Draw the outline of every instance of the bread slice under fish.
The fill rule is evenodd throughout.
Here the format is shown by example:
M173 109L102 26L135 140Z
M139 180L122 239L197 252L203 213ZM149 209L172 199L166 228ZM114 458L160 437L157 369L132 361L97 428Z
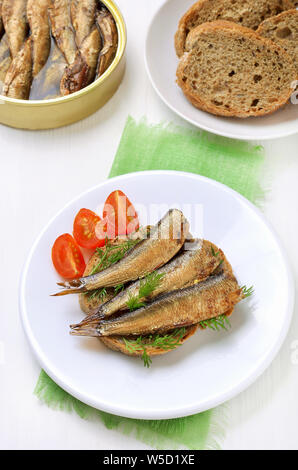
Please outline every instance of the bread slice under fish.
M264 37L268 38L283 47L286 51L291 57L293 61L296 68L298 79L298 10L294 9L282 13L274 17L268 19L261 23L258 29L257 28L257 33Z
M189 32L194 28L203 23L218 20L225 20L235 22L252 29L257 29L260 23L269 17L274 16L284 11L295 7L295 0L214 0L199 0L184 14L179 23L178 29L175 36L175 49L179 58L184 52L186 39Z
M262 37L252 30L227 21L215 21L198 26L188 35L187 42L190 50L184 54L180 60L177 70L177 82L188 100L198 108L216 115L245 118L251 116L260 116L274 112L288 101L293 91L291 87L293 82L296 78L296 70L291 58L282 48L270 40Z

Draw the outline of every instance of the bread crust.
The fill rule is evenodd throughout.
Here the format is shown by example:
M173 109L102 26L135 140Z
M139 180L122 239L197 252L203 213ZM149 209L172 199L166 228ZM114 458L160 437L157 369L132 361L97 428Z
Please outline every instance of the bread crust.
M284 12L276 16L269 18L261 23L258 28L256 32L262 36L272 40L285 49L292 59L296 68L298 79L298 10L293 9ZM282 29L277 29L279 25ZM288 31L286 30L288 27Z
M245 118L251 116L260 116L272 113L278 109L286 103L290 97L293 91L290 85L295 80L296 74L294 65L289 55L279 46L270 40L262 37L252 30L238 25L238 24L221 20L213 22L205 23L192 30L187 40L191 49L189 52L185 52L180 61L177 70L177 82L188 100L195 106L200 109L216 115L231 117L236 117ZM278 59L283 61L282 67L287 67L287 77L289 77L289 86L269 107L261 109L252 108L248 111L234 106L229 101L229 108L219 107L211 103L211 100L205 100L199 90L195 90L186 76L186 71L195 53L196 41L201 39L202 35L206 39L210 33L213 35L222 34L231 41L236 39L239 43L240 38L245 38L253 42L256 46L258 46L277 53ZM241 87L242 83L237 83L237 87ZM203 79L208 81L208 75ZM221 57L224 62L224 54ZM231 67L227 63L225 67ZM225 73L224 67L221 73ZM265 88L263 94L267 93ZM243 49L242 54L246 51Z
M175 49L178 57L182 56L185 50L185 43L187 35L191 29L205 22L210 22L222 19L232 21L253 29L257 29L258 25L265 19L295 7L295 1L289 0L247 0L244 5L243 0L235 0L232 5L230 0L200 0L193 4L189 9L182 17L179 22L178 29L175 35Z

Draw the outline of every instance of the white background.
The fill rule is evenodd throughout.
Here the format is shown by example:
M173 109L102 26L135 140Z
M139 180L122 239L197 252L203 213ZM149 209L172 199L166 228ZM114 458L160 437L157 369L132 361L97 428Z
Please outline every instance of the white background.
M127 65L125 78L117 93L107 105L90 118L69 127L51 131L34 132L15 130L0 126L0 206L1 210L0 251L1 281L0 311L1 317L0 340L0 449L139 449L147 447L137 440L107 429L99 422L84 421L74 414L52 410L39 402L33 392L40 368L29 348L21 327L18 310L18 281L23 263L33 242L47 221L70 200L82 192L107 178L128 113L137 118L145 115L153 122L168 120L187 126L160 102L149 82L145 72L143 55L146 29L155 10L162 4L163 0L117 0L125 18L128 30ZM297 396L298 382L298 321L296 308L288 336L278 356L259 380L246 391L228 403L229 422L223 449L298 449L297 426L298 404ZM296 280L298 273L298 257L297 244L298 222L297 212L298 190L298 134L291 137L264 143L266 151L266 184L269 189L264 212L274 226L287 250Z

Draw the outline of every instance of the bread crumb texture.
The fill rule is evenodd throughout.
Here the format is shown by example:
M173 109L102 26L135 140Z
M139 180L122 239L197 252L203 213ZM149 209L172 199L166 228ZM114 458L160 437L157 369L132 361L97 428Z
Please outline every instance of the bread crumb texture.
M185 52L179 63L177 71L177 82L189 101L198 108L217 115L241 117L260 116L274 112L288 101L293 91L291 87L293 82L296 78L296 69L290 56L279 46L270 40L259 36L256 32L233 23L224 21L217 21L206 23L194 29L188 37L189 52Z
M270 39L285 49L291 57L295 65L298 79L298 10L294 9L287 11L266 20L259 26L257 33L265 37Z
M206 22L212 22L216 20L222 20L231 21L246 27L256 30L262 21L270 17L275 16L284 11L295 8L295 2L298 6L298 1L294 0L199 0L184 14L179 23L178 29L175 36L175 44L176 52L179 57L184 53L185 47L185 43L187 36L192 29Z

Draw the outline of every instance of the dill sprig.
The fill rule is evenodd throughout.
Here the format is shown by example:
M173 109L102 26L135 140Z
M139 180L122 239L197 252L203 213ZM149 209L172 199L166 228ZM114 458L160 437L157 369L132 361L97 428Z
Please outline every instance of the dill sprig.
M255 287L251 286L249 288L245 285L241 287L242 292L243 294L243 298L246 298L251 296L251 294L252 296L254 292L254 288Z
M127 251L133 247L140 240L127 240L121 244L117 245L112 245L110 241L106 238L106 244L104 248L97 248L96 252L100 257L98 263L94 266L89 275L95 274L105 269L118 261L123 258ZM100 298L103 302L107 294L106 288L99 288L85 294L90 300L96 298ZM116 293L117 293L124 288L123 284L119 285L114 288Z
M159 284L162 278L164 277L165 273L158 273L155 271L153 272L148 274L145 278L141 280L140 284L139 293L139 297L141 298L145 298L149 296L156 288Z
M122 291L123 291L124 287L124 284L120 284L114 287L114 293L116 294Z
M122 259L127 252L141 240L135 240L129 239L118 245L112 245L107 239L104 249L100 248L96 248L96 253L100 255L99 262L95 265L90 273L92 275L97 273L103 270Z
M146 305L142 300L149 296L156 288L159 284L165 273L158 273L155 271L148 274L145 278L140 281L140 286L138 295L134 296L130 296L127 302L127 306L130 311L133 311Z
M144 367L145 367L149 368L152 362L152 361L150 357L147 353L146 346L148 346L142 343L143 339L140 335L136 340L127 340L126 338L122 338L125 344L125 346L129 353L133 354L134 353L142 351L142 355L141 357L144 363Z
M100 298L103 302L107 295L107 290L104 288L100 288L86 293L87 296L89 300L91 300L95 298Z
M135 339L131 340L127 340L126 338L122 338L129 353L143 352L141 357L144 363L144 366L148 368L152 364L152 360L147 351L147 346L153 347L167 351L172 350L179 346L182 339L186 332L186 328L184 327L182 328L178 328L174 330L170 333L165 335L159 335L159 334L144 336L140 336Z
M169 334L165 335L161 335L149 336L149 339L154 341L151 344L151 346L159 348L168 351L166 350L171 350L177 347L182 339L186 332L186 328L184 327L182 328L178 328L174 330Z
M141 301L140 301L138 296L134 296L130 295L128 300L126 304L128 309L132 312L133 311L145 306L145 303Z
M211 252L214 257L217 257L220 253L220 251L215 252L214 248L213 247L212 245L211 247Z
M209 328L215 331L220 331L218 330L223 329L227 331L231 326L230 322L228 318L225 314L216 317L199 322L199 326L203 329Z
M218 257L220 255L220 251L219 249L216 253L213 247L212 245L211 248L211 252L214 257ZM217 266L221 266L221 265L224 261L223 257L221 260L220 258L219 265Z

